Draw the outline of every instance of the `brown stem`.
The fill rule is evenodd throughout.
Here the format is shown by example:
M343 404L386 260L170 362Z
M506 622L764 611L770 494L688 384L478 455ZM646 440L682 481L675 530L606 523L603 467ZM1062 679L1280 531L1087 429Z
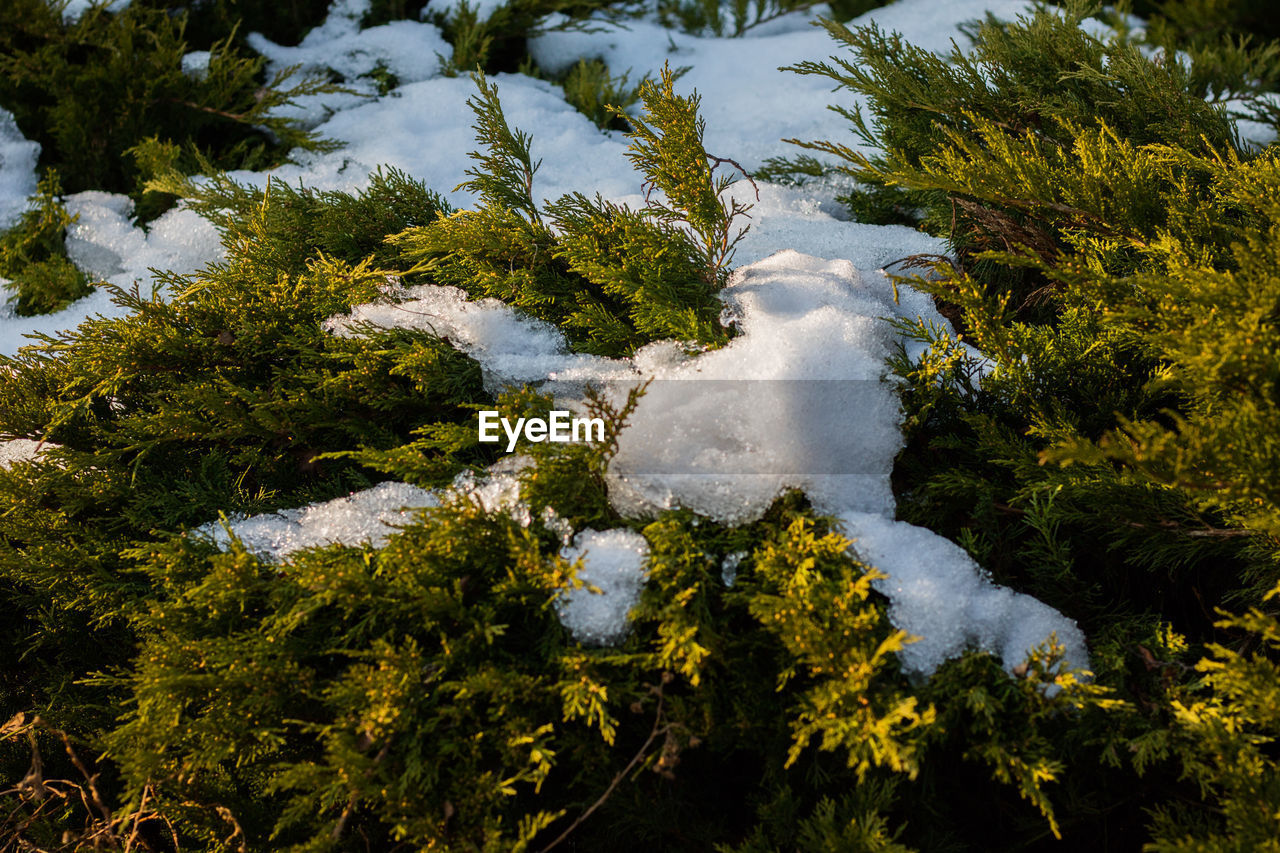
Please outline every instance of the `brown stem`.
M661 725L664 699L662 688L656 688L658 703L653 726L648 736L638 751L623 770L617 774L601 796L555 839L539 852L547 853L561 843L596 810L608 799L620 783L645 756L649 747L658 736L667 732L670 727Z
M107 826L111 826L113 822L110 810L105 804L96 786L97 774L91 774L87 768L82 762L72 746L69 738L66 733L61 730L48 726L44 726L50 731L57 735L63 742L65 750L76 768L85 778L88 792L92 799L93 804L98 810ZM37 717L32 722L38 725L43 725L41 718ZM114 833L108 830L109 834L114 837Z
M182 100L175 98L165 98L166 101L191 108L197 110L220 116L240 123L246 123L250 121L249 117L243 114L237 114L214 108L200 105L193 102Z
M739 172L753 187L758 202L760 198L758 186L751 176L737 161L727 157L718 157L707 153L707 158L715 162L713 169L725 163L727 163L735 167Z

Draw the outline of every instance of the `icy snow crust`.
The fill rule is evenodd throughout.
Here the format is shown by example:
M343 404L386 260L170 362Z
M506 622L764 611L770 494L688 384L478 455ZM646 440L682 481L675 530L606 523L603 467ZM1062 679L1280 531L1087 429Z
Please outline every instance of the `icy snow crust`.
M928 531L895 521L888 476L901 441L898 408L884 376L884 358L900 343L887 318L940 320L926 296L901 286L898 303L879 268L910 254L945 252L944 243L906 228L849 223L834 198L842 187L819 182L796 188L739 183L732 192L753 205L751 231L738 250L739 267L723 297L740 333L722 350L689 356L676 342L655 343L626 360L574 355L558 331L493 300L471 301L455 288L425 287L397 293L398 303L363 306L328 323L334 334L356 334L360 323L413 326L438 334L481 362L490 390L535 382L571 405L586 382L600 383L619 398L632 385L655 379L621 438L610 472L611 497L625 517L644 517L671 506L685 506L720 522L739 523L758 516L783 489L802 488L820 510L840 517L860 558L891 576L878 582L895 625L923 638L901 654L907 669L925 674L969 646L992 651L1012 670L1054 631L1073 665L1088 666L1084 639L1073 622L1034 599L993 585L960 547ZM338 71L358 93L314 96L284 109L345 147L322 155L304 153L269 176L319 189L359 190L378 165L402 168L463 208L476 200L456 186L476 145L466 102L476 91L469 79L440 77L437 63L451 52L434 24L407 21L360 31L370 0L335 0L326 21L294 48L253 36L252 44L277 68L296 63ZM861 148L830 104L857 105L849 93L832 94L828 80L778 72L778 68L838 52L826 34L797 13L735 40L687 36L642 19L623 32L543 34L530 47L541 66L555 72L582 58L603 57L614 74L655 74L665 61L692 68L676 88L701 93L707 150L756 169L769 157L795 153L781 138L825 139ZM271 559L329 543L379 545L420 508L462 497L533 523L518 496L518 458L436 492L390 482L340 500L226 523L246 547ZM507 74L495 76L508 122L534 138L535 199L553 199L572 190L638 206L640 177L630 170L621 134L599 131L546 82ZM68 252L81 267L122 287L150 281L149 267L189 272L221 257L214 228L185 210L172 211L145 232L132 226L126 199L84 192L67 200L80 219L68 236ZM575 532L551 516L542 520L563 536L565 557L582 560L581 580L601 590L566 589L558 609L562 620L582 642L613 642L627 633L626 615L642 588L648 544L632 530ZM900 0L850 23L874 22L934 51L966 42L956 25L991 13L1010 19L1030 7L1019 0ZM20 195L34 189L34 149L0 118L0 215L21 209ZM0 348L12 354L23 332L67 329L93 313L117 313L101 289L60 313L40 318L0 318ZM380 67L395 76L399 86L381 98L371 75ZM193 531L226 545L230 538L221 521ZM268 173L239 172L231 177L261 187ZM743 554L723 565L726 583L737 574ZM192 55L183 67L200 74L208 60ZM804 388L857 389L853 394L799 392Z

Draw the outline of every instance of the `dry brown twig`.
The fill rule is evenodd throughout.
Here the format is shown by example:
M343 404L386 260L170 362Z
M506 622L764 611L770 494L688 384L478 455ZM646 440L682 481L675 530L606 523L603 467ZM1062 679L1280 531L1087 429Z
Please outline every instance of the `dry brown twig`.
M57 853L87 849L128 853L154 849L142 831L143 825L155 819L169 824L163 814L147 808L154 799L154 791L150 785L145 786L138 806L117 816L113 814L97 785L99 775L80 757L69 734L39 717L20 712L0 727L0 742L24 737L29 742L32 756L31 766L24 777L11 787L0 791L0 797L17 801L0 822L0 851L30 851L34 853ZM31 831L39 825L47 836L50 826L41 822L56 807L71 808L76 801L80 805L84 823L78 828L64 828L57 846L49 847ZM45 777L46 764L41 753L39 736L41 732L61 742L69 760L82 779L50 779ZM171 824L169 828L175 849L181 850ZM72 819L69 812L58 821L63 824Z

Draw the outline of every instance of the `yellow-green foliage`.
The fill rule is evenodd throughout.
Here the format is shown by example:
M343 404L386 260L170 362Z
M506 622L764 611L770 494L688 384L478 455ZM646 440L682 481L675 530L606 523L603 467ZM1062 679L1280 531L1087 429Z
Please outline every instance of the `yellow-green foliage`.
M18 316L28 316L56 311L92 291L88 279L66 256L64 245L66 228L75 221L66 211L60 200L61 189L56 172L51 172L39 183L37 196L31 199L32 205L13 228L0 234L0 276L10 280L4 285L15 293L10 299Z
M770 545L757 556L755 570L760 577L778 585L781 595L758 597L752 604L752 613L794 657L797 663L781 672L779 690L796 676L807 676L812 685L801 697L799 713L792 725L794 740L787 759L790 765L816 739L821 750L847 752L848 765L862 778L871 767L884 766L914 776L918 768L913 738L934 721L933 708L919 709L917 698L884 693L880 672L892 665L892 655L910 639L904 631L876 630L884 615L867 605L873 579L884 575L864 569L860 573L848 561L849 540L831 532L821 537L799 520L788 529L786 540Z
M868 96L869 121L848 115L886 153L876 159L820 142L866 185L853 196L857 209L932 227L952 239L953 256L917 279L955 325L898 324L926 350L894 357L908 443L893 472L899 515L958 541L998 581L1075 617L1089 640L1093 674L1067 671L1053 642L1018 664L971 651L926 677L905 677L894 654L908 642L840 526L788 492L759 521L731 528L682 509L622 519L609 503L606 468L642 388L615 411L593 395L587 409L608 422L606 441L594 445L522 444L521 511L492 510L459 496L416 514L381 547L314 546L272 563L235 541L224 551L189 530L222 517L304 506L391 478L433 488L496 458L475 436L475 410L545 416L554 400L530 387L489 396L478 364L432 333L364 328L362 337L333 337L321 323L357 303L398 298L398 284L452 284L554 323L577 350L623 356L659 337L715 346L727 338L717 319L741 207L725 198L727 165L703 149L697 97L676 96L671 71L641 84L630 153L651 198L637 211L574 193L548 203L535 198L533 140L508 126L491 82L472 101L481 149L464 185L480 202L460 212L401 172L375 172L363 193L318 192L273 181L256 191L217 175L213 154L152 128L134 146L156 197L180 196L220 228L228 259L191 276L163 276L155 296L112 289L126 316L95 319L0 362L0 437L44 440L40 455L0 471L0 848L38 850L714 850L724 853L979 850L1280 850L1277 448L1280 166L1275 153L1241 146L1215 97L1263 92L1270 49L1188 35L1221 5L1226 32L1250 19L1243 4L1178 0L1147 38L1195 51L1190 67L1146 58L1132 40L1102 42L1076 27L1082 8L975 28L975 57L935 58L874 30L835 33L856 55L833 68L804 65ZM591 593L564 553L570 531L629 529L648 542L644 585L624 639L609 647L580 642L559 620L567 592ZM41 203L4 242L4 263L28 267L59 257L66 217L47 178ZM509 25L535 8L525 4L476 37L515 52ZM388 0L371 17L410 12L416 1ZM793 164L806 177L829 168L813 158Z
M408 259L418 261L417 271L478 296L496 297L560 326L580 351L622 356L655 339L670 338L717 344L725 339L715 294L724 284L734 241L734 219L745 210L737 202L720 200L732 180L715 176L701 143L702 129L695 98L676 97L671 88L673 75L665 70L662 83L645 82L640 87L647 118L635 120L631 156L651 184L667 193L668 205L655 201L638 211L575 193L541 207L532 196L535 170L528 135L508 127L494 85L479 77L480 95L469 102L477 117L476 134L488 151L472 154L478 164L462 187L477 194L482 203L476 210L463 210L399 235L395 241Z
M1250 99L1259 90L1238 84L1244 68L1264 67L1275 47L1203 46L1192 65L1145 58L1131 39L1097 40L1075 25L1087 9L1076 3L1063 15L1040 10L1008 25L988 21L974 28L974 53L935 58L870 28L854 32L827 25L855 58L798 66L868 96L867 115L845 111L857 132L885 152L875 157L826 141L808 147L844 158L846 171L869 185L861 209L908 203L923 209L922 224L949 238L956 260L921 259L932 271L911 281L937 298L956 328L904 323L899 328L929 346L922 358L897 357L910 446L897 465L903 516L951 534L1006 583L1033 593L1079 619L1090 641L1099 680L1117 692L1087 699L1078 735L1022 736L1017 757L1004 754L1005 732L1022 731L1008 695L995 715L974 671L952 683L958 664L942 669L927 692L940 710L936 730L964 731L966 756L990 764L997 778L1012 783L1075 845L1095 844L1089 825L1108 826L1108 808L1095 800L1114 783L1063 758L1100 750L1106 761L1144 771L1141 790L1155 818L1144 841L1159 849L1272 849L1278 828L1273 777L1265 749L1245 757L1242 744L1275 729L1268 711L1275 644L1245 658L1242 643L1224 644L1218 631L1243 622L1213 624L1203 616L1212 605L1259 605L1278 576L1280 494L1276 490L1280 335L1276 327L1278 157L1240 144L1216 99L1226 91ZM970 712L955 720L933 690L967 698ZM1188 796L1206 802L1203 819L1181 814L1174 803ZM1066 816L1044 784L1052 778L1074 805ZM1173 734L1203 725L1207 746ZM981 350L985 363L958 346L960 338ZM1268 616L1241 617L1257 632ZM1193 610L1179 603L1188 595L1206 602ZM1223 675L1197 681L1191 668ZM1031 732L1052 732L1049 716ZM1176 759L1186 781L1169 775Z
M99 4L69 25L47 0L12 0L0 8L0 103L11 111L26 137L42 144L41 165L56 167L67 191L96 190L136 193L140 175L127 151L152 136L199 152L221 168L260 168L278 163L284 151L293 146L318 148L320 141L291 121L271 114L277 107L300 95L333 89L320 79L290 82L291 70L264 80L265 58L242 55L230 36L212 45L208 73L200 78L182 72L181 59L186 52L185 17L135 3L114 14Z

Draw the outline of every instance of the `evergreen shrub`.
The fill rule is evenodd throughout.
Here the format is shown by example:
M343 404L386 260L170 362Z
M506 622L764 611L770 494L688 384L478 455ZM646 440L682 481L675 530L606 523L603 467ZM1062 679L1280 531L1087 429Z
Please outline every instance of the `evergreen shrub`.
M782 495L758 522L732 528L678 509L644 520L622 518L609 506L604 473L616 445L528 444L519 488L529 514L487 510L462 492L414 515L381 546L314 546L271 561L234 538L225 550L191 530L214 520L307 505L391 478L430 488L496 460L475 438L475 410L544 415L553 402L533 387L490 396L477 363L430 333L368 327L352 338L329 335L322 321L359 303L400 299L405 284L450 284L556 324L576 351L621 357L658 338L706 349L726 343L719 304L745 208L725 198L731 178L703 148L697 97L676 95L672 70L637 84L641 115L628 117L631 158L649 194L638 210L575 194L536 202L534 139L507 124L494 84L477 76L474 209L452 210L439 195L395 170L375 172L361 193L321 192L273 181L259 191L220 176L214 154L152 129L131 142L151 177L137 188L182 199L220 228L228 259L192 275L163 277L155 294L111 289L127 316L94 319L0 361L0 437L43 442L37 456L0 470L0 611L0 846L17 850L715 850L721 853L948 850L1266 850L1280 847L1278 758L1280 374L1280 159L1240 142L1219 99L1230 91L1261 101L1269 46L1221 42L1249 21L1245 2L1202 40L1192 32L1214 3L1163 3L1146 39L1194 49L1190 65L1079 31L1084 6L974 25L974 54L935 58L882 31L826 25L852 57L799 66L866 97L867 114L844 113L883 156L813 141L861 183L850 202L865 215L921 224L950 239L952 257L903 259L952 325L899 324L928 349L895 357L908 441L894 474L900 516L958 541L1001 583L1035 595L1078 620L1090 642L1093 676L1067 670L1051 642L1010 675L989 655L969 652L925 678L905 676L894 654L912 639L893 627L856 547L797 493ZM564 557L563 529L629 529L648 542L647 579L625 640L612 647L579 642L556 615L583 566ZM49 177L39 205L0 245L1 273L56 264L66 218ZM773 165L771 177L815 178L828 168L815 158ZM52 306L75 291L21 284L18 298ZM639 398L616 410L591 402L614 438ZM603 66L582 69L583 91L607 88ZM597 117L620 122L626 86L615 84L618 102Z
M56 168L66 193L92 189L133 194L137 200L143 176L129 151L147 139L158 138L180 148L193 167L195 153L222 169L262 168L277 164L291 147L322 148L323 143L292 121L271 115L273 110L293 98L329 88L322 80L294 80L288 71L265 79L265 60L238 50L230 34L209 46L212 54L206 74L184 74L181 59L188 50L185 16L135 3L115 13L96 5L71 24L47 0L13 0L0 7L0 98L26 137L41 144L41 169Z
M900 515L956 538L1001 580L1075 615L1090 638L1098 682L1116 689L1101 756L1142 775L1139 800L1151 811L1150 849L1264 849L1279 839L1270 758L1243 758L1244 743L1270 744L1280 731L1240 685L1248 672L1275 667L1274 648L1247 651L1275 617L1259 612L1223 623L1212 616L1213 607L1264 606L1280 572L1280 497L1275 490L1279 336L1275 324L1277 155L1240 142L1218 96L1227 91L1248 100L1258 93L1234 82L1241 67L1267 67L1273 45L1207 44L1186 63L1167 53L1150 56L1125 32L1104 40L1077 26L1091 8L1076 2L1063 11L1042 9L1008 24L989 19L972 27L973 52L936 58L876 29L824 25L853 55L796 66L866 97L866 112L837 107L882 156L819 140L804 146L844 160L841 169L862 182L861 210L906 211L952 244L954 259L906 259L930 271L908 279L933 295L955 328L902 325L905 332L931 345L922 359L896 358L910 442L896 469ZM1095 794L1110 787L1101 775L1076 771L1072 788L1085 778ZM1255 632L1223 645L1220 630L1247 624ZM1091 752L1078 741L1053 748L1060 758ZM1074 819L1108 820L1084 800ZM1219 746L1174 736L1189 726ZM1227 745L1217 727L1251 733ZM980 362L956 345L962 338L982 351ZM1191 812L1171 804L1186 797L1205 803ZM1207 747L1220 759L1214 767L1202 761ZM1215 681L1199 672L1233 673Z

